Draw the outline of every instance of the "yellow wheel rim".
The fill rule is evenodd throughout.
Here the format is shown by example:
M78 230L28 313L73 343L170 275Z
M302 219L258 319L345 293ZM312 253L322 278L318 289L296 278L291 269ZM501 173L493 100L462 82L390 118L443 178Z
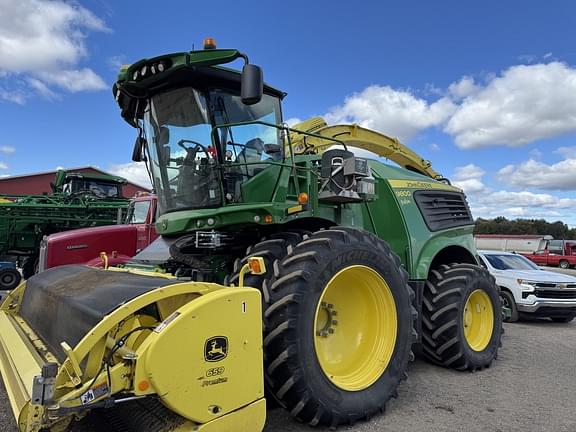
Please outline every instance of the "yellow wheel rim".
M464 329L465 339L472 350L479 352L484 350L488 346L493 334L494 320L494 312L492 303L487 293L483 290L477 289L470 294L465 304L463 315Z
M380 378L388 366L394 351L398 327L395 301L387 282L375 271L368 267L360 265L353 265L345 268L337 273L327 284L321 296L316 310L314 328L314 342L317 358L326 377L336 386L347 391L360 391L370 386Z

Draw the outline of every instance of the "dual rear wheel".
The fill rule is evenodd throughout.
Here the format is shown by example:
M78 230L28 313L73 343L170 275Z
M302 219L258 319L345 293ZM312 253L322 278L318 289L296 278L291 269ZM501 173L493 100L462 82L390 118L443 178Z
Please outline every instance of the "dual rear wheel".
M414 358L411 348L417 336L414 330L417 318L413 289L408 284L408 276L398 257L385 242L369 233L344 226L312 233L292 232L277 234L249 248L246 256L263 256L269 270L265 276L247 276L245 284L261 289L263 295L265 332L264 336L265 378L268 394L300 421L315 425L335 426L369 418L379 412L383 412L389 399L396 396L399 384L405 378L409 361ZM464 353L465 361L455 361L454 367L472 369L493 359L499 343L498 315L493 312L499 309L498 293L495 304L492 296L493 282L484 276L469 281L477 286L476 292L465 290L458 295L460 319L455 326L461 329L457 343L481 356L487 351L492 353L472 362L468 362L469 352ZM449 332L432 335L428 329L428 337L435 342L433 356L424 348L424 355L438 363L443 363L448 347L439 354L437 349ZM237 273L247 258L235 262L235 271L228 282L237 283ZM427 318L435 324L439 321L437 316ZM442 316L443 325L452 320ZM441 290L441 286L435 288L437 296ZM479 315L477 307L486 312Z

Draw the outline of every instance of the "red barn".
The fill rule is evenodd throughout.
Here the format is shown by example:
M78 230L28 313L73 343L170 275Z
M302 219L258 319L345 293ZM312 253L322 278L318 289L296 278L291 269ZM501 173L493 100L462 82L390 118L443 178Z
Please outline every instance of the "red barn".
M0 178L0 195L41 195L45 193L51 194L51 188L50 183L55 180L56 171L50 171L46 172L23 175ZM138 192L149 192L150 190L142 186L129 182L123 186L123 195L127 198L131 198ZM84 167L65 169L71 172L111 175L110 174L97 168L88 166Z

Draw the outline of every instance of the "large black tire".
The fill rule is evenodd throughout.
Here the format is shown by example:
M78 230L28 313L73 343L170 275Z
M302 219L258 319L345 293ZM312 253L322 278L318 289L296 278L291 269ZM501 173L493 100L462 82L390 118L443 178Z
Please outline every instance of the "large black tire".
M349 228L338 227L317 232L290 249L286 257L274 263L274 277L264 282L264 292L267 299L265 313L266 328L264 341L265 359L265 377L267 386L278 402L300 421L305 422L313 426L320 425L336 426L340 424L352 424L383 411L388 400L397 395L397 387L405 376L409 361L413 359L411 346L417 336L413 327L418 314L411 304L415 294L407 283L407 274L400 265L400 261L385 242L370 233ZM348 391L340 386L324 372L315 348L315 337L327 337L317 330L317 315L320 307L332 307L321 302L325 287L343 270L355 266L373 274L385 281L393 298L397 324L395 342L391 342L390 357L384 370L376 374L372 383L353 391ZM344 314L334 317L342 320L335 329L330 329L330 333L339 332L341 326L346 325ZM353 303L360 286L353 285L349 287L351 295L349 300Z
M508 290L500 289L500 295L501 303L503 308L506 307L511 310L511 317L503 317L503 321L512 323L518 321L519 317L519 312L518 312L515 300L512 294Z
M224 284L229 286L234 285L238 286L239 280L239 274L242 267L247 263L247 258L256 256L263 257L267 271L265 275L253 275L249 273L245 274L244 285L255 288L263 291L263 283L265 279L269 279L272 275L273 266L275 261L284 258L288 252L288 248L297 244L305 238L310 233L306 231L288 231L273 234L258 243L247 248L245 257L236 259L234 265L232 274L225 278ZM266 294L264 294L264 302L268 301Z
M575 316L567 316L563 317L551 317L551 319L553 322L560 323L569 323L574 320Z
M441 265L438 269L431 271L424 291L422 311L422 344L424 356L433 363L460 370L477 370L488 367L497 356L498 350L501 345L502 325L502 318L500 296L500 290L487 270L472 264ZM477 351L472 349L465 336L464 311L466 303L471 294L478 290L484 292L491 302L493 315L493 326L490 338L485 348Z
M561 260L559 263L559 267L563 269L569 269L570 267L570 266L569 262L565 260Z
M16 269L10 268L0 269L0 290L11 290L17 287L20 283L22 279L20 273Z

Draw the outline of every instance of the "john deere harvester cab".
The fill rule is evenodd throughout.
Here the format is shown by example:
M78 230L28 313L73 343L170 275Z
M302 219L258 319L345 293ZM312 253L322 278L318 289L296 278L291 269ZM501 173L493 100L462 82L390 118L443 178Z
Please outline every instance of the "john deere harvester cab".
M58 428L92 410L110 409L117 424L137 430L260 431L265 417L264 391L300 421L314 425L350 424L382 412L405 376L414 343L433 363L461 370L478 370L489 366L497 355L502 331L499 292L488 272L477 265L472 236L473 220L464 194L431 168L431 164L391 137L356 125L328 125L318 117L290 128L282 122L281 101L285 94L263 83L262 71L237 50L218 50L210 40L204 50L164 55L139 61L122 69L113 91L124 119L138 132L132 159L146 163L159 200L157 229L171 256L161 265L102 270L73 266L50 269L20 286L0 309L0 366L21 431ZM372 160L353 154L356 147L376 153ZM222 66L236 60L245 62L241 72ZM385 164L384 157L400 166Z
M127 182L123 177L100 174L84 173L71 172L64 170L58 170L55 177L55 181L51 184L54 194L61 194L69 196L87 195L91 194L100 199L104 198L109 199L125 199L123 195L122 188Z

